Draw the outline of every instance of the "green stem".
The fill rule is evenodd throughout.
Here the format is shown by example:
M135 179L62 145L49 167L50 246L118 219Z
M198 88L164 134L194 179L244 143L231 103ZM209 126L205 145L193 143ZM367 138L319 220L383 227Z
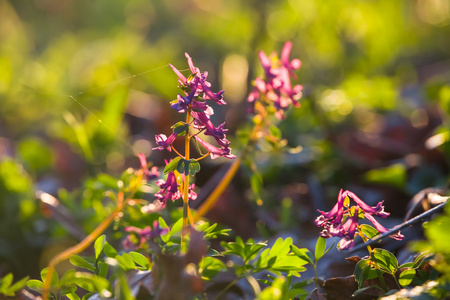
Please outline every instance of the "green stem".
M314 266L315 281L315 285L317 291L318 289L318 282L317 267L317 262L315 262L313 266Z
M357 231L358 231L357 233L362 239L365 244L368 240L367 237L363 234L360 228L359 223L357 226ZM369 253L369 257L370 256L372 252L372 248L368 245L367 244L367 249Z
M241 277L239 277L237 278L231 282L216 296L215 300L219 300L225 293L227 291L241 279Z
M384 279L383 274L381 271L382 270L376 269L377 274L380 281L381 287L384 290L385 294L388 290L387 289L386 283Z

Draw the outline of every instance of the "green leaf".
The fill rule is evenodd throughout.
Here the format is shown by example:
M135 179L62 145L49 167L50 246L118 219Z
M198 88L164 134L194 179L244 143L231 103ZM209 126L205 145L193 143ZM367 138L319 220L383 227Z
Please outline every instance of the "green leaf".
M33 290L38 292L42 292L43 286L44 288L44 283L42 281L33 279L31 280L30 280L26 283L27 287Z
M136 266L133 259L132 258L128 253L123 253L122 256L118 255L115 258L119 263L121 267L125 270L131 270L136 268Z
M70 286L63 288L62 287L60 292L62 296L63 295L74 293L77 289L77 286L75 285L70 285Z
M373 286L369 286L367 287L361 288L354 292L352 296L354 297L363 292L369 289L373 288L377 288L380 289L384 294L384 292L380 287L376 285L371 285Z
M324 254L326 246L326 239L320 236L319 237L316 244L315 253L315 260L318 261Z
M255 172L251 175L250 180L250 182L251 188L254 194L258 196L260 195L262 188L263 180L262 182L262 177L259 173Z
M218 259L213 257L208 256L203 258L199 265L199 273L201 274L201 278L206 281L210 281L221 271L226 269L225 265L222 261Z
M270 134L277 139L279 139L283 136L282 135L281 131L277 126L273 125L269 127Z
M104 252L107 257L114 258L118 254L114 247L110 245L106 240L103 249Z
M374 249L371 255L371 260L375 263L377 267L383 270L392 274L394 274L398 268L398 262L395 256L390 252L386 250L378 248L377 248L375 249Z
M414 259L414 268L417 268L421 266L423 262L434 255L433 253L425 252L424 252Z
M140 265L146 270L149 270L150 266L149 259L140 253L132 251L129 254L134 261Z
M96 293L91 292L86 294L82 297L82 300L90 300L88 299Z
M170 172L172 172L177 169L177 167L178 163L181 158L180 157L176 157L167 164L164 169L164 174L166 174Z
M132 300L136 299L132 296L130 289L130 288L124 275L122 273L119 277L119 282L120 282L119 286L118 299L125 300Z
M55 287L59 285L59 277L57 272L55 271L53 271L51 281L50 287ZM44 283L48 270L48 268L44 268L41 272L41 278Z
M378 169L373 169L369 171L365 174L364 178L366 182L387 184L396 187L402 188L405 186L406 178L406 169L404 164L398 163L390 166Z
M82 268L95 272L95 269L93 265L88 262L83 258L81 256L75 255L73 255L70 257L70 261L74 266Z
M100 265L99 269L98 276L105 278L106 278L108 274L109 266L107 263L100 262L99 267Z
M179 136L185 135L187 130L188 130L189 126L189 124L184 123L186 122L179 121L181 122L178 122L171 127L172 128L174 133L177 133L178 137Z
M403 271L402 271L399 277L399 283L404 287L408 286L412 281L416 274L416 271L413 269L407 269Z
M0 292L7 290L5 289L10 286L13 280L13 275L12 273L8 273L8 274L4 276L4 277L0 279L1 284L0 287Z
M367 259L361 259L355 266L354 273L355 279L358 284L359 289L360 288L362 287L365 280L368 279L369 272L370 268L370 261Z
M182 158L179 159L181 160L179 160L176 168L179 173L182 174L189 175L189 167L191 162L190 160L186 160Z
M378 235L379 235L379 231L375 229L375 228L371 226L366 224L362 224L360 227L363 234L369 239L371 239Z
M101 293L101 292L109 287L109 281L104 278L95 275L91 273L85 272L72 272L72 270L68 270L64 275L62 280L65 286L69 286L75 284L84 289L90 292L97 292Z
M189 175L193 176L198 172L200 171L200 166L199 162L194 159L191 159L190 161L188 173L189 173Z
M13 293L13 294L17 291L23 288L26 284L29 278L29 276L27 276L16 282L8 288L8 291Z
M334 241L331 246L326 250L325 251L323 255L325 255L334 247L335 243Z
M95 259L98 260L104 247L106 239L106 237L105 235L101 235L101 236L97 238L94 244L95 255Z
M294 245L291 245L290 248L293 253L300 258L308 262L309 264L314 265L314 258L312 254L308 249L304 248L300 249Z
M71 300L80 300L79 296L75 293L71 293L64 295L69 298Z

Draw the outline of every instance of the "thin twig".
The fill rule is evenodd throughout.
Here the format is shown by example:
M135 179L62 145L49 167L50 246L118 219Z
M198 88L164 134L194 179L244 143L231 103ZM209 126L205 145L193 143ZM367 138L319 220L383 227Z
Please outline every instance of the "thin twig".
M371 239L364 243L359 244L352 248L350 252L354 252L371 245L386 237L391 235L397 232L398 231L411 226L417 223L421 222L425 219L430 217L433 214L443 209L443 207L447 204L448 200L447 198L447 201L446 201L431 209L395 227L382 234Z

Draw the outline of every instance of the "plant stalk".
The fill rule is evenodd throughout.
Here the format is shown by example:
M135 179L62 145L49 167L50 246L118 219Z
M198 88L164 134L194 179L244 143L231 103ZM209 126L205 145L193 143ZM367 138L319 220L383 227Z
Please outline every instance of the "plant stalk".
M188 226L189 204L189 174L184 174L183 191L183 223L181 240L180 249L184 248L183 247L185 232ZM189 127L186 132L185 139L185 152L184 159L186 160L190 160L190 144ZM186 119L186 124L190 124L190 115L191 109L188 109Z

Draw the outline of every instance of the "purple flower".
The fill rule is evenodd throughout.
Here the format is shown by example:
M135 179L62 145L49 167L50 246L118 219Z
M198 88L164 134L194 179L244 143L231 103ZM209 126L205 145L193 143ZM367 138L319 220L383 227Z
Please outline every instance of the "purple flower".
M364 215L374 226L374 227L378 232L383 233L388 231L388 229L387 229L383 226L369 213L365 213ZM401 240L405 237L399 232L397 233L389 236L392 238L397 240Z
M212 108L207 104L207 100L212 100L221 105L226 103L223 99L223 90L217 93L212 92L210 88L211 84L207 80L208 72L203 73L194 65L190 56L185 52L189 67L192 74L188 77L184 76L179 70L172 65L169 65L178 77L178 81L183 91L184 95L178 93L177 99L171 102L171 107L181 113L189 112L194 121L189 123L190 128L199 131L195 133L186 132L190 138L195 137L202 132L206 135L213 136L221 148L220 149L202 140L205 146L210 149L211 157L215 158L219 156L224 156L230 158L235 158L230 153L229 142L226 138L225 134L228 130L224 128L225 122L216 127L210 119L214 112ZM154 148L160 150L166 149L171 152L172 144L178 135L174 132L171 136L167 137L163 134L157 135L156 140L158 147ZM169 197L165 194L157 194L163 201L167 201ZM171 198L175 193L170 195Z
M155 195L155 197L159 199L162 203L164 207L169 199L170 200L174 201L180 198L181 194L178 188L178 184L174 172L169 172L166 180L161 179L157 181L156 180L156 185L161 188L160 189Z
M290 76L296 80L296 76L293 72L293 70L295 70L299 69L301 65L301 61L298 59L294 59L291 61L289 61L290 52L292 48L292 42L288 41L289 42L286 42L283 48L281 55L281 60L283 65L286 69L290 71Z
M191 79L186 78L180 71L176 69L173 65L169 64L170 66L179 78L178 80L181 86L184 87L189 88L191 91L194 90L194 95L199 95L200 93L204 93L204 99L206 100L210 99L214 101L220 105L227 104L223 99L223 95L224 91L223 90L217 93L212 92L210 89L211 84L207 81L206 81L208 73L206 72L202 73L198 68L194 66L192 59L187 53L185 53L190 69L190 70L194 77Z
M177 133L173 132L169 137L165 137L167 136L163 134L156 135L155 138L158 147L153 148L153 150L162 150L167 149L165 150L171 151L171 146L172 144L175 140L177 136Z
M167 228L162 229L159 225L159 222L155 220L153 223L153 229L149 226L142 229L132 226L127 226L124 231L134 233L139 237L139 243L137 244L132 241L129 235L122 243L125 249L135 249L139 247L143 247L147 242L152 240L168 232Z
M371 207L364 202L351 191L344 191L341 189L339 193L338 200L334 207L328 212L324 212L319 210L320 216L316 218L315 223L317 227L324 227L320 235L325 238L334 237L343 237L339 243L340 249L350 249L354 244L354 240L355 234L358 229L358 214L360 210L363 212L365 218L371 222L377 230L381 233L389 231L374 219L373 215L384 217L386 217L390 214L384 211L383 202L379 202L376 207ZM345 200L348 197L353 200L356 204L353 215L350 214L351 209ZM400 240L405 237L399 233L389 236L395 239Z
M368 205L364 202L352 192L350 191L345 191L346 195L353 199L361 208L363 211L368 213L383 217L384 218L390 215L390 213L384 211L383 201L379 202L376 207L372 207Z
M210 151L211 159L214 159L221 156L226 158L231 159L235 158L236 156L231 154L231 148L229 148L227 144L227 146L222 146L222 148L220 149L205 141L196 135L195 138L209 153Z
M341 189L338 196L338 200L336 204L332 209L330 212L324 212L319 210L321 216L317 217L315 221L316 226L322 226L326 224L331 224L331 222L335 224L340 224L342 220L344 208L344 202L346 197L346 193L345 196L342 189Z
M354 239L356 231L356 229L358 225L358 218L359 208L360 207L356 206L353 216L348 218L344 224L342 225L343 229L343 237L344 237L339 243L340 249L348 249L354 246Z
M161 179L155 182L160 189L155 195L155 196L161 203L160 209L164 208L168 200L174 201L180 199L182 196L177 179L174 172L169 172L167 176L166 180ZM189 185L189 199L194 201L197 197L197 194L194 192L195 184Z
M160 172L159 172L157 167L152 167L151 170L148 170L148 164L145 156L143 153L139 153L138 157L139 157L141 168L142 169L146 180L149 181L157 178L160 176Z
M275 115L279 119L283 118L284 113L288 108L292 104L297 107L301 105L298 101L302 95L302 85L291 86L291 78L296 78L296 77L293 71L299 69L301 65L300 60L296 59L290 61L289 57L292 46L292 42L286 42L281 53L281 61L276 59L270 59L275 56L268 57L264 52L260 51L259 56L261 64L264 70L264 80L259 77L254 80L254 89L249 95L247 99L250 105L249 111L254 112L254 104L256 100L264 96L266 102L271 102L276 110Z
M204 112L200 112L194 111L190 114L194 117L195 121L194 121L197 128L201 129L205 129L205 134L208 135L214 136L219 143L221 141L219 140L223 140L226 138L225 134L228 130L224 128L225 123L223 123L216 128L210 120L209 116Z

